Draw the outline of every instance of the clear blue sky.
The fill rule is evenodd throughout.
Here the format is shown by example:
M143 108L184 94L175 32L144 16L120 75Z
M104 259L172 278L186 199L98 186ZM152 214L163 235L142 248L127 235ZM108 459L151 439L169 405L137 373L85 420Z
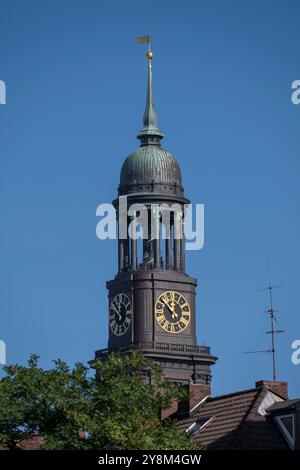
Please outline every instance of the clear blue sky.
M62 0L42 1L0 0L0 79L7 83L7 104L0 107L0 205L1 217L0 250L1 261L0 338L6 341L8 361L24 363L32 351L41 355L41 364L47 368L57 356L71 363L92 359L95 350L107 345L107 297L105 281L115 275L117 267L116 241L98 241L95 234L97 205L115 199L122 160L138 145L135 137L141 126L145 98L146 76L145 47L135 44L135 37L152 31L154 55L153 73L155 99L160 127L165 134L164 147L174 153L181 165L186 195L194 202L203 202L206 208L205 247L201 252L188 252L187 271L199 280L197 303L198 341L210 345L220 361L213 369L213 392L219 394L253 386L256 379L271 379L271 357L267 355L244 355L242 351L267 348L269 339L265 332L269 327L267 316L260 312L268 306L266 293L255 291L268 280L266 248L270 255L274 283L282 283L286 287L274 291L274 305L280 309L280 325L286 332L278 337L278 379L289 381L291 396L300 395L299 367L291 364L291 341L300 338L299 309L300 241L299 137L300 107L290 103L290 82L300 78L299 51L299 23L300 5L298 1L229 1L154 1Z

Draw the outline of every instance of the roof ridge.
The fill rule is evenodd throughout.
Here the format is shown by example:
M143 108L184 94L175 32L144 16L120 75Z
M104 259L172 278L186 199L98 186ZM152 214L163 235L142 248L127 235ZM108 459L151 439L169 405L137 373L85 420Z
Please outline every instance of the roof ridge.
M235 392L231 392L221 395L214 396L209 398L210 401L213 400L226 398L231 396L238 395L245 393L260 391L264 390L265 391L270 391L276 395L280 396L279 394L272 390L262 385L263 386L248 388L250 389L240 390L239 390Z
M262 399L264 399L266 395L269 390L264 387L258 387L257 389L256 387L257 393L255 397L252 402L251 406L249 407L248 411L245 415L245 418L241 421L246 421L253 409L261 395L263 395Z
M252 392L256 392L261 389L259 388L248 388L250 389L240 390L236 392L231 392L226 394L214 396L215 397L209 397L208 400L211 401L215 400L220 399L226 398L231 396L240 395L246 393Z

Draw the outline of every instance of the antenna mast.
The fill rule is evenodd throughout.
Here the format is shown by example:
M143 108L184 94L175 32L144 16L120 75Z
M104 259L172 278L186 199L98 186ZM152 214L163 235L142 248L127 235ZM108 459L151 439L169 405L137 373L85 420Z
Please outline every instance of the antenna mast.
M275 315L278 311L273 309L273 296L272 292L274 288L283 287L280 285L272 285L271 278L269 258L267 255L268 260L269 278L269 285L266 287L258 289L258 291L263 291L261 290L269 291L269 309L263 312L269 314L271 326L271 330L266 332L266 334L271 334L271 347L267 349L263 350L255 351L249 351L245 352L246 354L253 353L272 353L272 363L273 381L276 381L276 351L275 336L280 333L284 333L284 330L279 330L275 328L275 323L278 323L277 319Z
M276 381L276 359L275 355L276 351L275 342L275 338L276 334L282 333L285 331L283 330L277 330L275 327L275 321L277 324L277 320L275 316L275 312L273 308L273 304L272 289L280 286L274 286L270 283L268 287L264 289L269 291L269 295L270 307L267 311L270 317L271 326L271 330L266 332L267 334L271 334L271 347L270 351L272 354L272 362L273 376L273 380Z

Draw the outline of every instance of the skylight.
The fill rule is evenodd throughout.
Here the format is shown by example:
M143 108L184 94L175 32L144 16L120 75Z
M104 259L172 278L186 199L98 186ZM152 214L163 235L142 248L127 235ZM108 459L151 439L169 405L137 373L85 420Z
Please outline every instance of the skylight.
M211 418L204 418L196 420L186 431L187 433L192 434L193 434L203 429L213 418L214 417L209 417Z

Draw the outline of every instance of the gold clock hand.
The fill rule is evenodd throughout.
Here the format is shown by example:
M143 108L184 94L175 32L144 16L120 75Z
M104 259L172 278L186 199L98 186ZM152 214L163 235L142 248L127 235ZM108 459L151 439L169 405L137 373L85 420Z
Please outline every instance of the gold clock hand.
M173 308L172 313L172 318L174 318L178 317L178 315Z
M174 292L171 292L171 305L174 310L175 304L175 296Z
M170 305L164 298L163 301L167 307L171 312L172 316L172 318L178 317L178 314L175 312L174 307L170 306Z
M115 306L113 305L112 304L113 309L114 309L118 316L119 320L121 320L122 316Z

